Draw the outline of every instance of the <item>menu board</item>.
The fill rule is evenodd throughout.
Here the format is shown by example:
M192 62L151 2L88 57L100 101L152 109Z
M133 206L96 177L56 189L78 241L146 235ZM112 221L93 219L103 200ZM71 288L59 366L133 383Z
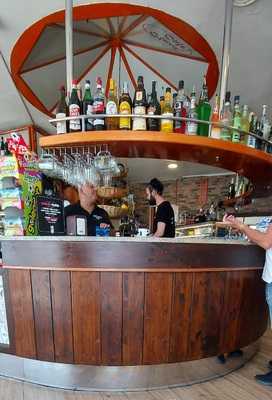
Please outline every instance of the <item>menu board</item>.
M46 235L50 236L51 235L62 235L65 233L64 216L64 210L63 201L57 198L44 196L38 196L37 199L38 221L38 230L39 234L43 236Z

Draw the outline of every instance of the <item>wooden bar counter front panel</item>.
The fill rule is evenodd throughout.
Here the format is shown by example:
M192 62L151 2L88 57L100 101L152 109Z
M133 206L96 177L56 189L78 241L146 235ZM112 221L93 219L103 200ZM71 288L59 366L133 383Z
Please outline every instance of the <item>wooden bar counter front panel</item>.
M62 261L62 269L54 270L53 265L44 268L44 260L26 249L23 266L12 264L16 257L7 251L15 249L17 242L6 242L2 241L3 257L6 268L4 278L6 284L8 321L12 321L10 353L24 357L55 362L96 365L134 365L171 363L198 359L215 356L253 343L265 332L267 325L267 311L261 271L264 254L255 246L237 245L223 245L225 253L233 253L226 259L232 263L227 267L221 253L211 248L214 255L213 264L209 269L208 262L211 258L208 245L197 249L197 244L192 245L202 256L196 269L191 263L196 256L186 243L185 250L178 260L174 259L179 252L176 248L172 256L161 246L158 258L152 245L148 256L148 242L143 248L147 257L143 265L135 271L130 266L140 263L134 250L129 258L124 258L121 250L119 270L114 264L114 270L108 270L89 263L89 268L81 266L82 254L74 268L65 269L66 257ZM59 254L64 250L58 249L55 262L60 265ZM111 265L108 257L104 262L107 268ZM113 250L112 260L117 260L117 256ZM49 258L52 263L55 255L51 254ZM92 259L99 260L96 253ZM116 249L120 252L120 243ZM165 256L170 264L165 263ZM149 262L153 267L148 269ZM239 258L242 252L244 258Z

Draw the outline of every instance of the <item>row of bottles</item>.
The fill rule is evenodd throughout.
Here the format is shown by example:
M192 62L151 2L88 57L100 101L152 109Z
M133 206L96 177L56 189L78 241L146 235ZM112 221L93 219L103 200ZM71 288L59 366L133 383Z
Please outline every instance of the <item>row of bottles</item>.
M67 106L65 88L61 87L60 92L61 90L60 100L57 107L56 118L62 118L68 116L75 117L68 122L57 122L57 133L76 132L82 130L82 119L76 118L83 114L91 117L86 119L85 120L85 131L112 129L130 129L130 119L124 117L119 119L110 117L105 120L105 118L98 116L102 114L115 115L119 112L123 114L131 114L132 102L128 90L128 84L124 82L122 95L119 102L118 102L115 83L113 79L110 80L109 95L107 100L106 100L101 78L99 76L96 81L96 90L92 96L90 82L88 79L85 84L85 90L83 98L76 81L73 81L71 94Z
M5 141L3 136L1 136L0 147L0 156L7 156L11 154L8 148L8 142L6 140Z
M263 105L262 117L260 121L254 113L249 111L248 105L240 106L240 96L235 96L233 110L231 103L231 93L227 91L221 115L219 108L219 98L216 94L213 111L209 101L206 80L204 75L201 93L197 104L195 87L188 97L185 92L183 80L179 81L177 93L172 93L171 88L167 87L158 100L156 85L156 81L152 81L152 92L148 96L145 89L143 77L139 75L133 101L130 97L128 83L124 82L121 95L118 100L117 88L114 80L110 79L108 98L106 98L101 78L96 79L96 89L92 96L90 82L86 81L84 95L82 99L81 90L76 81L73 81L72 92L67 106L65 88L61 87L61 96L58 104L56 118L62 118L66 116L74 117L68 122L57 122L57 133L75 132L80 131L84 128L86 131L99 130L114 130L118 129L142 131L149 130L169 133L173 132L190 135L209 136L213 138L238 143L242 143L250 147L272 152L272 146L264 146L261 138L269 140L271 133L271 125L267 116L267 106ZM255 133L261 140L250 135L242 134L231 127ZM82 127L82 121L78 117L82 114L90 116L85 122L85 127ZM211 121L215 124L198 123L194 120ZM172 117L183 117L191 119L191 121L178 120ZM125 117L129 114L139 115L137 118ZM222 123L224 127L219 127L214 123ZM113 116L117 114L124 115L119 118ZM162 115L162 119L151 117ZM98 116L106 113L106 118ZM150 118L141 118L141 116L150 116Z
M152 92L148 97L144 85L143 77L139 76L137 82L137 87L135 91L133 101L130 96L127 82L124 82L122 93L118 101L116 86L113 79L110 80L109 93L107 100L105 96L101 78L97 78L96 85L96 89L92 97L90 86L90 81L86 80L85 87L84 97L82 98L81 90L76 81L73 81L72 90L67 106L65 88L61 87L60 91L61 93L56 112L56 118L62 118L66 116L73 117L68 123L62 122L57 122L57 133L75 132L82 130L81 119L77 118L82 114L91 116L86 121L85 126L85 130L89 131L94 130L130 129L137 130L144 130L168 132L187 133L193 135L197 134L201 135L208 136L208 125L182 121L177 120L173 121L172 117L186 117L209 120L211 111L209 103L206 82L204 83L198 107L197 108L195 89L191 92L191 99L186 95L184 89L184 81L179 81L179 87L178 92L173 94L170 87L166 88L158 100L156 88L156 81L152 81ZM154 118L131 118L125 116L132 113L136 115L161 115L166 117L162 119ZM118 113L125 115L119 119L120 118L107 117L105 122L104 118L94 117L94 115L104 114L113 115Z
M218 104L219 100L217 96L216 100L216 104L211 121L220 122L226 127L220 128L211 125L211 137L228 141L231 141L235 143L241 143L250 147L271 152L270 146L263 144L262 139L269 140L271 135L271 125L267 113L268 106L263 104L262 111L262 115L260 121L254 112L249 112L249 106L247 105L240 106L240 96L234 96L234 106L233 111L231 105L231 93L227 91L221 117L219 119ZM245 134L230 128L229 127L240 129L244 131L253 133L260 137L260 139L250 135Z
M231 200L243 195L248 192L252 189L252 185L251 185L249 180L245 177L240 176L236 173L236 177L231 179L231 181L228 188L228 199Z

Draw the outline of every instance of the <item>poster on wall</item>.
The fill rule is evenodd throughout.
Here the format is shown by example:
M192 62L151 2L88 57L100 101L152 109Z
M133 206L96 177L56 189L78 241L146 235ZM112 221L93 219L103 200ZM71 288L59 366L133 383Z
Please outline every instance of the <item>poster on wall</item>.
M42 178L41 173L37 171L38 170L29 168L25 170L23 177L22 188L22 196L24 203L24 228L26 236L34 236L38 235L37 212L37 206L36 202L37 198L42 192Z

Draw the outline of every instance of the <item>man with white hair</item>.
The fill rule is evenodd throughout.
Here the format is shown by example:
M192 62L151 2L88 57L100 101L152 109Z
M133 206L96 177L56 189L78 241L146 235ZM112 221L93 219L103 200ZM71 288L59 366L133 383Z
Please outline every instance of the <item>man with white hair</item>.
M108 213L102 208L97 206L97 193L96 189L93 185L87 184L83 184L78 190L79 197L79 201L75 204L65 207L64 211L65 213L65 218L69 216L85 216L87 221L87 236L96 236L96 227L105 228L114 228L110 220Z

